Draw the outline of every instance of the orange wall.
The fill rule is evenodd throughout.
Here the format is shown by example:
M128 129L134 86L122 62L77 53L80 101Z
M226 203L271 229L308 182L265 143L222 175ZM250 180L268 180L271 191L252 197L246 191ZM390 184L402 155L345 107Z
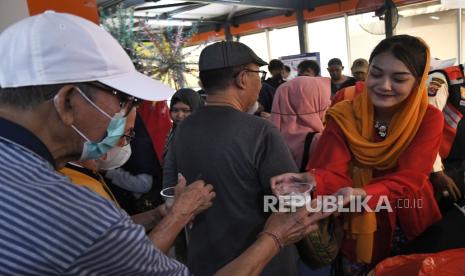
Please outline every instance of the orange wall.
M341 1L337 3L330 4L317 7L312 11L304 11L304 19L309 22L318 21L342 16L346 13L350 15L355 13L355 10L358 0L347 0L345 1ZM245 23L236 28L232 27L230 32L235 36L240 35L244 35L260 31L266 28L275 28L296 25L297 19L294 12L292 15L287 17L283 15L264 19L252 22ZM192 37L189 44L197 44L206 41L216 39L224 39L224 32L222 28L221 34L214 31L200 33ZM398 6L429 1L427 0L393 0Z
M53 10L57 12L64 12L73 14L87 19L94 22L94 23L99 24L99 20L98 11L97 7L96 0L27 0L28 4L29 14L32 16L43 12L47 10Z

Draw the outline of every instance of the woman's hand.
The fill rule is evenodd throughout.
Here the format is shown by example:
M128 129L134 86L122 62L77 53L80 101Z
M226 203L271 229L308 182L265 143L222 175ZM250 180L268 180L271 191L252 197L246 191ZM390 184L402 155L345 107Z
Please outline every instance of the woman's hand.
M348 204L348 203L356 197L360 196L362 199L365 198L367 194L366 194L365 190L361 189L362 188L343 187L333 194L333 196L340 197L342 197L342 202L338 202L344 206Z
M277 188L278 184L282 183L299 182L312 182L314 179L312 175L308 172L303 172L305 173L287 173L272 177L270 181L271 188L274 194L276 194L275 192Z

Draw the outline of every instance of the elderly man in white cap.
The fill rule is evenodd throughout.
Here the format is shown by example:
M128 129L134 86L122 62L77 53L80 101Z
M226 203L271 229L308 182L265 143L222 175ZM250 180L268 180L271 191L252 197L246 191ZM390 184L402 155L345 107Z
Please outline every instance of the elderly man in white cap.
M2 57L0 68L0 205L0 274L17 275L89 274L112 275L116 273L129 274L165 273L176 274L189 273L185 267L162 254L179 232L191 219L194 214L209 206L214 195L211 186L199 181L194 189L184 189L168 215L148 238L142 227L133 224L129 216L113 204L87 189L71 184L68 178L56 172L69 161L95 159L99 158L116 145L123 135L128 116L132 112L139 99L152 100L167 99L172 93L171 89L137 72L128 56L115 40L99 26L76 16L50 12L22 20L7 29L0 36L0 50Z
M88 189L72 184L69 179L56 171L70 161L99 158L115 146L124 134L125 125L138 99L153 100L165 99L171 95L171 89L137 72L125 52L111 36L95 24L73 15L49 12L20 21L0 34L0 52L2 56L0 69L0 275L7 275L189 275L187 268L163 254L183 227L199 212L209 207L214 196L211 185L198 180L184 189L185 180L179 180L176 199L168 214L147 237L142 226L135 225L126 213ZM268 235L263 235L239 257L221 269L218 274L258 274L264 266L279 250L280 246L294 242L315 229L315 221L323 216L311 216L303 209L291 214L278 214L271 216L264 230L279 234L279 241ZM291 223L298 220L298 226Z

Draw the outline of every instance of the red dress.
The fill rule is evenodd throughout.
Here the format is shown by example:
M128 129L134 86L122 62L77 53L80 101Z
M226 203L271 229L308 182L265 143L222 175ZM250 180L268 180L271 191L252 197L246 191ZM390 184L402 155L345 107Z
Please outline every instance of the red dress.
M415 137L399 158L397 166L389 171L373 171L373 178L371 182L363 187L367 194L373 196L367 205L374 210L380 196L386 194L394 211L390 213L383 211L377 213L377 228L374 239L373 262L375 263L387 257L391 249L392 238L397 224L409 240L413 239L424 231L429 226L440 219L441 215L433 194L432 186L429 180L429 176L440 145L444 119L441 112L430 104L426 112L421 125ZM308 169L315 169L315 176L317 184L316 191L317 195L331 194L343 187L352 186L352 180L349 175L349 164L352 158L348 144L342 131L334 120L329 120L309 164ZM344 239L341 249L344 255L351 260L355 260L355 245L354 240ZM375 141L381 141L380 137L376 134Z

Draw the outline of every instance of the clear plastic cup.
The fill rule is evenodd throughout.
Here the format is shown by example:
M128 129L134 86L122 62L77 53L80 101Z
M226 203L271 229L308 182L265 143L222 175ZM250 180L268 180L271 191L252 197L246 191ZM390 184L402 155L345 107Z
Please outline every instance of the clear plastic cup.
M164 200L167 207L169 208L173 205L175 198L175 186L171 186L173 187L168 187L162 190L161 191L160 193ZM192 222L188 224L188 225L184 227L184 231L183 231L185 236L186 244L189 244L189 228L192 228Z
M294 207L296 208L305 206L306 204L310 204L311 200L311 192L315 184L308 182L291 182L289 183L282 183L278 184L275 191L280 203L283 204L283 207Z
M168 187L162 190L160 193L164 200L167 207L171 207L173 205L175 197L175 188L173 185L172 187Z

